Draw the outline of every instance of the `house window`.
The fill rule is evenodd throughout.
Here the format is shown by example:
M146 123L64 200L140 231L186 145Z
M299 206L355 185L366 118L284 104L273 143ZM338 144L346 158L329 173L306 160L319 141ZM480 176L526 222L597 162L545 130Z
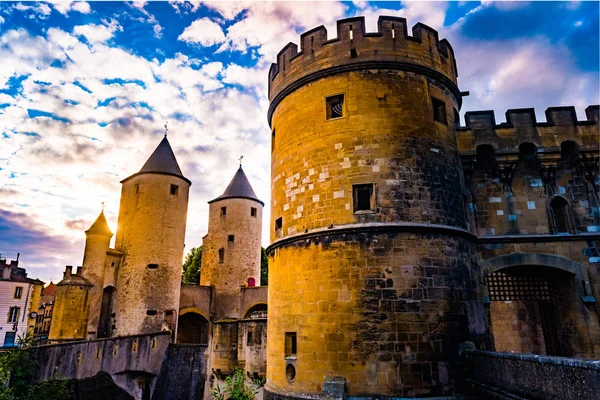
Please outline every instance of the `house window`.
M285 351L284 353L285 357L294 356L298 355L297 354L297 339L296 332L286 332L285 335Z
M248 331L247 336L247 346L253 345L252 344L252 331Z
M221 207L221 216L226 216L227 208L225 207Z
M343 117L344 94L332 96L326 98L326 117L328 120L331 119L339 118Z
M280 217L275 220L275 229L276 231L282 229L282 217Z
M218 250L219 262L221 264L225 263L224 262L224 249L222 248Z
M567 202L564 198L560 197L555 197L550 204L550 214L552 227L555 234L562 233L572 233L573 231L571 219L570 214L569 206Z
M22 293L23 289L22 287L16 287L15 289L14 298L19 299L22 297Z
M234 243L234 235L228 235L228 243Z
M257 218L257 209L253 207L251 207L250 213L251 217Z
M9 311L8 320L9 323L13 323L18 321L18 320L20 309L19 307L10 307Z
M436 121L447 125L446 107L445 103L442 101L432 97L433 114L435 122Z
M374 211L375 207L374 192L374 184L360 184L358 185L353 185L353 194L354 212L367 211Z
M178 186L176 185L171 184L170 187L170 194L173 195L177 195L178 193Z

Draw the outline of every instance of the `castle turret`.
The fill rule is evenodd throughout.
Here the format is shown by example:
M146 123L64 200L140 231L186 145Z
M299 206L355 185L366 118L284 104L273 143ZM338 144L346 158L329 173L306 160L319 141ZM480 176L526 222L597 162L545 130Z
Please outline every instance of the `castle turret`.
M88 311L90 307L90 291L92 290L93 284L81 275L81 267L78 267L74 274L72 270L72 266L66 266L63 278L57 285L56 294L49 334L49 343L57 343L65 341L78 340L85 339L88 319Z
M155 332L165 329L175 330L180 295L182 263L190 181L183 176L166 135L139 172L132 175L122 181L122 188L117 235L114 249L122 253L122 261L117 273L116 312L116 335L125 335Z
M209 202L209 223L208 232L203 241L203 248L200 284L214 287L215 294L213 312L216 320L227 318L240 318L244 310L240 310L240 287L248 285L260 285L261 245L262 217L264 203L257 198L241 166L222 194Z
M96 338L98 327L102 301L105 275L106 252L109 248L110 241L114 233L110 231L103 209L100 214L90 228L85 232L86 236L86 241L83 261L82 266L82 277L88 280L93 286L90 290L90 307L88 316L87 333L88 338Z
M295 44L288 44L279 54L269 73L269 122L272 129L272 203L269 256L269 303L266 398L319 396L331 383L322 378L336 376L337 385L345 379L346 396L426 397L448 393L458 371L452 363L461 341L474 340L483 332L483 315L477 287L477 268L471 261L474 254L474 238L467 230L455 129L461 99L453 50L446 40L439 41L437 31L418 23L409 37L404 18L380 17L376 33L365 33L363 18L353 18L337 22L337 39L328 39L324 26L302 34L300 52Z

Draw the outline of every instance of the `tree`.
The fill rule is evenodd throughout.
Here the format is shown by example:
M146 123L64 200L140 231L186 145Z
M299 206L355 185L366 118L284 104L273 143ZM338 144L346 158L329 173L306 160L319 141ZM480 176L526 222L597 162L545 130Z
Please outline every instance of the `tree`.
M261 274L260 285L263 286L267 286L268 284L268 257L264 248L262 246L261 249Z
M202 246L191 248L191 250L187 255L185 260L183 264L183 272L182 279L183 283L190 284L199 284L200 278L200 271L202 255Z

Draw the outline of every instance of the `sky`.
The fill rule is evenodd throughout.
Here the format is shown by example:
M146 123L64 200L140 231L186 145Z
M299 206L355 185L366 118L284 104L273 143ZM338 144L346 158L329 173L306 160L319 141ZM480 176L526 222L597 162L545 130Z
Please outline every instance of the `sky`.
M410 28L420 21L438 30L441 38L447 38L455 49L461 91L470 91L463 104L461 115L466 111L495 110L497 123L505 121L504 112L510 108L535 107L538 121L545 121L544 110L551 106L574 106L581 121L589 104L599 104L599 2L317 2L84 2L0 2L0 255L12 259L20 252L20 266L27 268L30 277L59 281L65 265L82 265L85 233L104 205L111 231L116 232L121 180L138 171L161 140L168 120L169 139L184 175L191 180L185 250L199 245L207 230L208 201L222 193L236 171L242 154L244 169L259 198L264 201L263 244L268 245L270 189L270 131L267 121L267 72L278 51L289 42L298 43L300 33L324 24L330 39L336 35L335 20L363 14L369 31L375 31L378 15L405 16Z

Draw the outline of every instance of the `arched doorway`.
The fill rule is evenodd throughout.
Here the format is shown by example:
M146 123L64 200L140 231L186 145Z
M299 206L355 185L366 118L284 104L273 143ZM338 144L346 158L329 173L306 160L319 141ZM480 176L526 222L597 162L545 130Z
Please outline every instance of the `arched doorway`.
M256 319L267 318L267 304L263 303L257 303L259 304L255 304L248 309L244 315L245 320L246 319Z
M111 336L112 329L111 318L112 311L115 297L116 297L116 288L113 286L107 286L103 291L101 310L97 334L97 338L106 338Z
M485 283L483 295L489 299L488 316L496 350L501 351L567 356L587 353L582 346L580 324L592 315L588 313L582 314L582 301L587 302L589 296L591 302L595 302L591 290L589 275L584 265L562 257L548 254L528 253L512 253L484 261L481 265L481 272Z
M198 344L208 344L208 320L200 314L195 312L189 312L180 316L178 320L177 343Z
M561 303L570 298L569 294L575 291L573 275L557 269L537 266L518 266L507 268L490 273L485 280L489 291L491 328L493 334L496 351L542 354L558 356L564 355L567 346L563 345L563 331L561 321Z

